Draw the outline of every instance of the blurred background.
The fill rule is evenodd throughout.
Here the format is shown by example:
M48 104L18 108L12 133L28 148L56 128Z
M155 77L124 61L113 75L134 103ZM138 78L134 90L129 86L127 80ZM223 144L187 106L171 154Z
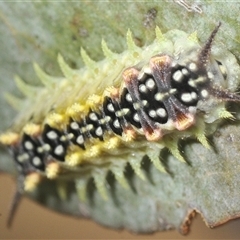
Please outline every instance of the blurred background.
M180 235L176 230L146 235L137 235L133 233L130 233L124 230L112 230L101 226L90 220L72 218L72 217L61 215L48 209L43 207L28 199L24 198L21 203L16 215L11 230L6 227L8 212L15 186L14 180L11 176L4 174L0 174L0 239L24 239L55 238L67 239L71 238L82 239L231 239L239 239L240 233L240 220L233 220L219 227L212 229L208 229L199 215L193 220L191 230L189 235L185 236Z

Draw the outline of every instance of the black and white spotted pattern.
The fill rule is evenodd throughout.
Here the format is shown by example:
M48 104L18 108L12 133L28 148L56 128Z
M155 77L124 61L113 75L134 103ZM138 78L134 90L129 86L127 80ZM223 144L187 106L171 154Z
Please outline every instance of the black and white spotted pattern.
M64 161L70 147L75 145L84 151L87 151L94 141L104 141L106 133L111 136L115 136L122 137L126 129L134 129L147 138L156 141L162 137L161 130L177 128L177 123L185 116L194 118L197 110L198 102L206 100L211 95L218 98L233 99L233 95L215 88L211 85L214 75L207 67L207 61L211 48L211 44L219 27L219 25L213 32L203 48L199 53L198 59L189 60L184 63L179 63L177 59L166 54L161 54L154 56L150 59L148 64L141 69L134 67L127 68L122 75L123 81L119 95L114 97L104 96L101 104L95 108L95 110L90 109L86 115L77 120L69 118L64 129L55 128L47 124L44 124L42 134L36 137L30 136L24 133L22 137L21 142L18 146L11 146L11 152L18 166L21 171L32 171L32 169L40 171L45 171L46 162L50 160ZM214 61L219 67L220 74L226 79L226 72L224 67L220 61ZM148 137L157 133L160 133L153 138ZM189 125L177 130L184 130Z

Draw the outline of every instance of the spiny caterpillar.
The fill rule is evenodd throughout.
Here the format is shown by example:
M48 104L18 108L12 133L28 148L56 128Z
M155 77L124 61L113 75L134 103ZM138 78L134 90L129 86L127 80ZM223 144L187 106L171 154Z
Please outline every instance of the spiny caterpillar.
M73 70L66 64L61 56L58 57L59 64L65 77L61 80L49 76L40 69L38 65L34 64L35 71L45 87L40 89L28 85L20 79L16 79L17 86L28 98L21 106L22 110L11 129L0 136L0 142L8 147L18 168L19 178L19 187L16 198L26 191L33 191L43 178L54 179L62 177L76 179L76 187L81 199L86 199L86 185L91 177L94 181L97 189L104 199L108 199L108 193L105 187L106 177L110 171L123 187L129 188L124 173L126 165L129 164L139 178L146 179L141 167L141 161L144 156L148 156L154 166L162 172L166 171L159 160L159 152L166 147L178 160L185 162L178 149L178 140L190 137L196 137L204 146L209 147L205 134L205 126L209 123L213 123L222 118L233 118L232 114L225 109L225 103L229 101L240 102L240 96L227 90L223 90L217 85L232 84L239 76L239 68L232 69L227 66L236 64L236 60L233 55L227 53L228 62L224 60L225 55L221 53L211 53L213 41L221 23L213 31L205 44L201 47L198 42L196 32L190 35L178 30L173 30L163 35L157 26L156 31L156 40L149 46L142 48L136 46L129 31L127 35L128 50L120 54L112 53L103 40L102 47L106 60L95 63L82 48L81 54L86 66L79 70ZM12 96L7 96L11 103L18 108L20 101Z

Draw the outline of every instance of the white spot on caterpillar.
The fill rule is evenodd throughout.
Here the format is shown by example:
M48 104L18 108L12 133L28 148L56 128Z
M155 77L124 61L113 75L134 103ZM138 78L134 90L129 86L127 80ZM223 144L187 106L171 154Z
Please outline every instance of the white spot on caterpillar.
M157 115L155 110L150 110L149 112L149 116L153 118L155 118Z
M22 163L27 160L29 159L29 154L25 153L22 154L17 157L17 161L21 163Z
M96 113L92 112L89 114L89 118L93 121L97 121L98 119Z
M181 96L181 100L184 102L188 103L192 101L192 97L190 93L183 93Z
M142 107L140 103L139 102L135 102L133 105L134 109L137 110L141 108Z
M30 141L26 141L24 144L25 148L28 150L32 150L34 146L33 145Z
M148 101L147 100L143 100L142 103L143 106L147 106L148 105Z
M156 93L154 97L156 101L162 101L164 97L164 94L160 93Z
M56 132L55 131L51 131L46 134L47 138L53 140L57 139L58 136Z
M187 75L189 74L189 71L185 68L184 68L180 71L182 71L182 74Z
M115 120L114 120L113 124L115 128L120 128L120 123L118 119L117 119Z
M126 95L126 99L128 102L132 102L132 98L130 94L128 92Z
M174 94L178 91L177 90L176 88L171 88L173 89L170 89L169 93L173 95Z
M198 97L196 92L191 92L191 96L193 100L196 100L197 98Z
M140 121L139 116L136 112L133 117L133 119L137 122L139 122Z
M96 129L95 134L100 137L101 136L103 136L103 132L102 127L100 127L100 126Z
M123 108L121 112L122 112L122 116L123 116L129 113L130 109L128 108Z
M195 80L191 79L188 81L188 85L195 88L197 86L195 82Z
M200 76L199 78L195 79L191 79L188 81L188 85L192 87L195 87L196 88L199 83L202 83L206 81L207 79L204 77Z
M146 93L147 92L147 88L144 84L140 84L139 87L139 91L143 93Z
M197 65L196 64L192 62L192 63L189 64L189 69L194 72L195 71L197 70Z
M71 140L72 139L74 138L74 134L70 133L67 135L67 139Z
M71 129L75 130L79 129L79 126L77 122L71 122L70 125Z
M105 118L100 120L99 122L102 124L105 124L111 121L111 117L110 116L106 116Z
M45 144L41 147L43 148L39 147L41 148L38 148L38 152L40 153L44 151L46 151L46 152L51 150L51 146L49 144Z
M150 90L154 89L155 85L155 84L154 80L150 78L150 80L149 78L146 82L146 87Z
M204 89L204 90L201 91L201 93L202 97L207 98L209 94L208 95L208 91Z
M76 142L80 145L84 144L84 139L82 135L79 135L76 140Z
M33 165L38 167L39 166L41 165L41 159L39 157L35 156L32 160Z
M124 108L124 109L117 111L116 114L117 117L122 117L126 115L129 111L129 109L128 108Z
M166 117L167 115L167 113L165 109L163 108L158 108L160 109L156 109L158 110L156 111L158 116L161 117Z
M176 71L173 75L173 80L175 80L177 82L181 82L182 78L183 80L183 75L181 71L180 70Z
M67 136L63 135L60 137L60 141L64 142L65 141L67 140Z
M86 128L84 128L88 131L90 131L95 127L91 124L86 125Z
M62 145L58 145L54 150L54 153L59 156L63 154L64 153L64 149Z
M209 79L213 79L214 77L213 73L209 71L207 73Z
M110 103L107 105L107 109L111 112L114 112L114 110L115 112L114 107L112 103Z

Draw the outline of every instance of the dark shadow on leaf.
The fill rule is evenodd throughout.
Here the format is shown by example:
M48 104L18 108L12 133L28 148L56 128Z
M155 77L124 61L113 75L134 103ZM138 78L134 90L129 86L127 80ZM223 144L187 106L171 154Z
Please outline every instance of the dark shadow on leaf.
M113 173L110 171L109 171L106 177L107 184L108 184L110 188L109 187L109 192L111 196L111 198L116 206L119 206L119 201L117 197L117 193L116 184L118 184L115 178Z
M134 178L137 177L134 173L134 171L129 163L126 164L128 165L126 165L124 174L129 185L131 189L134 193L137 193L136 187L134 185Z
M152 164L148 156L146 155L145 155L142 160L141 163L141 167L142 169L145 173L145 175L147 179L149 182L150 183L153 185L155 185L152 177L151 170Z
M87 194L87 198L91 206L92 206L96 205L94 203L94 195L96 191L96 187L94 181L93 177L92 179L91 177L87 183L86 190Z

